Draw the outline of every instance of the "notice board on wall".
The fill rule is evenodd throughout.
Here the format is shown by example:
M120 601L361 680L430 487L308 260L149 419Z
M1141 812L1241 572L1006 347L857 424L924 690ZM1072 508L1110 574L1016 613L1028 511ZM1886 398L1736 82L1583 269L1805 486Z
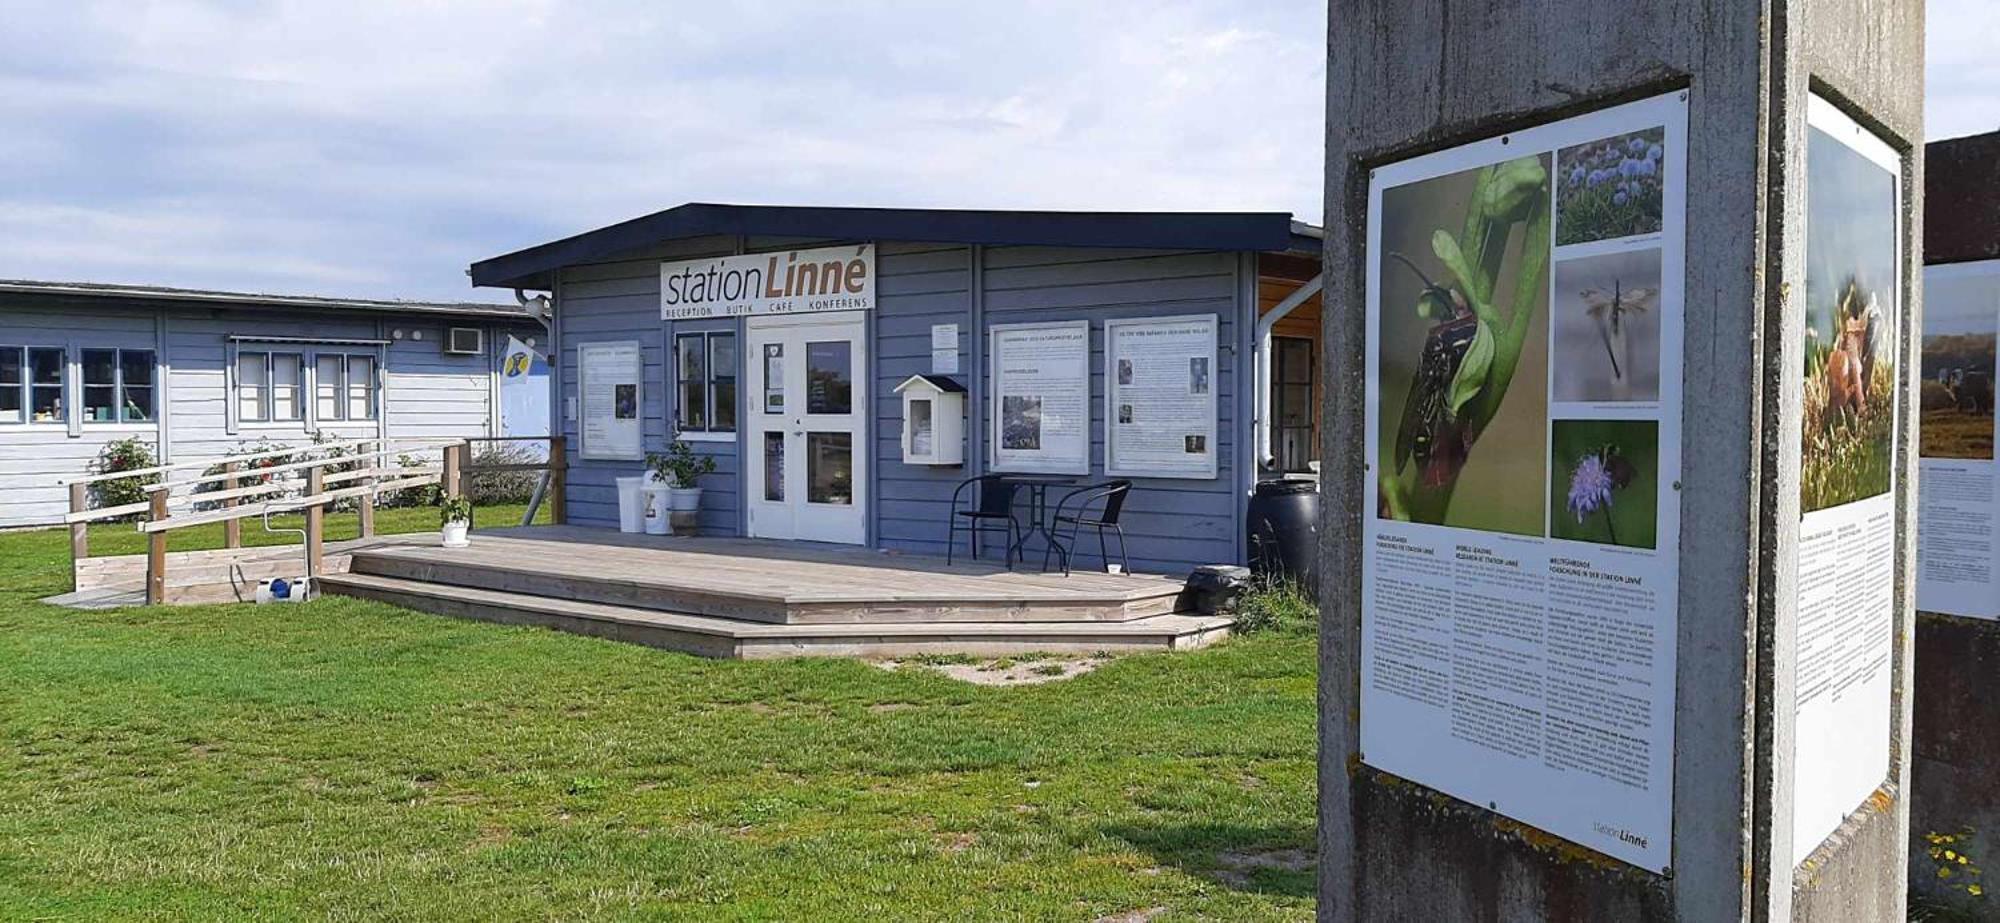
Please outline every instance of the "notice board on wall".
M1364 492L1374 511L1364 522L1360 738L1363 762L1652 871L1670 868L1679 556L1687 104L1683 95L1670 93L1383 166L1371 174L1367 234Z
M990 328L992 403L989 413L992 469L997 472L1089 474L1090 375L1089 366L1090 322L1068 322L995 325Z
M585 459L636 460L642 458L643 361L640 345L636 340L581 344L577 350L580 411L579 429L582 441L579 454Z
M1890 762L1896 533L1895 468L1900 310L1900 161L1892 149L1820 97L1811 96L1807 107L1805 284L1804 371L1793 730L1793 863L1803 862L1887 778Z
M2000 467L1995 464L1995 335L2000 332L2000 259L1926 267L1925 272L1919 408L1920 497L1917 607L1925 611L1975 618L2000 619L2000 541L1996 541L1996 527L2000 527Z
M1217 357L1217 316L1204 315L1107 320L1104 357L1107 475L1133 477L1215 478L1218 471L1216 439L1217 405L1214 383Z

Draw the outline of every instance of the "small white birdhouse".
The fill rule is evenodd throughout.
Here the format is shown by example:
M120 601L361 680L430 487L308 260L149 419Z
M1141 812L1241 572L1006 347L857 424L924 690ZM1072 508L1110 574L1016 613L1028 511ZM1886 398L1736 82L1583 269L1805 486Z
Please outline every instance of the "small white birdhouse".
M911 376L895 388L902 398L902 452L904 464L962 465L964 457L964 416L966 388L953 379L945 376L919 374Z

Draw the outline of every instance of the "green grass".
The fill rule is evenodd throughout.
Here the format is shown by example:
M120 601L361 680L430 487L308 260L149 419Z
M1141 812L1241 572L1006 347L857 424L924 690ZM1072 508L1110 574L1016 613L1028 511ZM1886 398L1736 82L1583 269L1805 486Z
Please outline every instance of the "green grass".
M1313 845L1314 640L1308 634L1263 633L1193 653L1122 657L1079 679L1020 687L974 687L914 666L893 672L849 660L715 662L555 632L451 620L343 598L295 606L219 606L77 612L32 601L66 588L66 534L53 530L0 535L0 903L9 918L778 919L1088 919L1157 906L1182 919L1302 919L1311 916L1311 871L1262 868L1227 874L1231 855ZM137 550L128 527L98 535L102 551ZM429 513L384 513L384 525Z

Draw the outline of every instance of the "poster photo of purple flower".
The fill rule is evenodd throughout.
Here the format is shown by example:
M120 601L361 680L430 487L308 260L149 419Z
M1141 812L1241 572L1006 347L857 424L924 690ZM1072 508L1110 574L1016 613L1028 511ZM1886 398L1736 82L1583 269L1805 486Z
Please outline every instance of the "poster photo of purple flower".
M1663 192L1665 176L1664 128L1650 128L1561 149L1558 154L1556 202L1556 244L1563 245L1659 233L1663 222Z
M1658 423L1648 420L1557 420L1552 422L1550 504L1550 533L1551 538L1646 549L1657 548L1659 478L1658 473Z

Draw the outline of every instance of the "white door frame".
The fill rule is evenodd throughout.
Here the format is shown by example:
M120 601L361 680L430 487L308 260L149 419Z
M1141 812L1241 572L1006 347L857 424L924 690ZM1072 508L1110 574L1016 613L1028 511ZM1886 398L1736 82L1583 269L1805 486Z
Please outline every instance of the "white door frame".
M746 318L745 326L746 389L745 500L749 536L864 544L867 537L869 466L869 355L867 314L850 311L808 315L781 315ZM808 343L849 342L850 404L847 414L808 414ZM813 502L808 461L809 435L848 435L850 474L845 503ZM780 349L782 413L769 413L766 382L767 357L772 346ZM775 481L767 480L766 447L769 437L776 436L782 475Z

